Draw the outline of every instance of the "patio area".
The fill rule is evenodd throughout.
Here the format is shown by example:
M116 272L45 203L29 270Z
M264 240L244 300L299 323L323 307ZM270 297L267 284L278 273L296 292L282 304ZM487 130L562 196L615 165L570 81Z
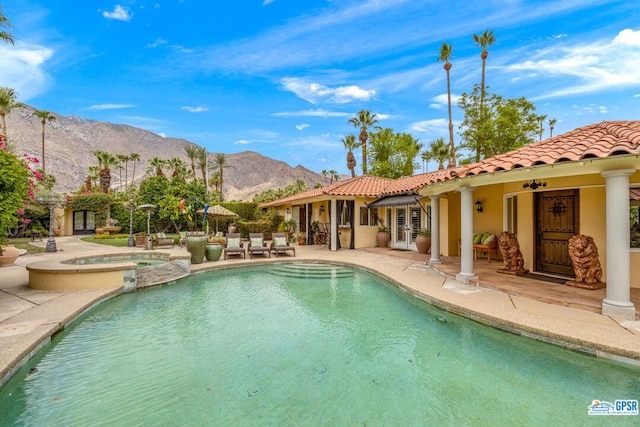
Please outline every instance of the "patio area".
M489 263L485 257L474 261L474 271L479 277L478 282L480 286L504 292L510 294L551 304L599 313L601 312L601 302L606 296L606 288L594 290L583 289L543 280L539 274L540 280L536 279L500 273L496 271L502 267L502 261L493 261ZM365 251L403 258L418 262L428 262L430 255L426 254L420 254L414 251L399 250L387 248L366 248ZM441 257L442 264L434 266L434 269L447 276L453 278L460 272L460 257ZM635 305L638 318L640 318L640 289L631 288L631 300Z

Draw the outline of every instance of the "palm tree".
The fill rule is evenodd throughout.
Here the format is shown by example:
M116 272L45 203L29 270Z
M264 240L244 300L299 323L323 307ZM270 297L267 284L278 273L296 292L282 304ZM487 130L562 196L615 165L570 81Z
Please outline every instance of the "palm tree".
M123 183L122 171L124 170L126 175L126 168L128 160L128 155L118 154L116 156L117 162L116 166L120 172L119 175L120 191L122 191L123 186L122 181ZM125 176L124 182L126 186L127 181Z
M55 120L56 117L50 112L45 110L35 110L32 114L36 117L41 120L42 126L42 160L41 158L43 174L43 180L46 176L45 159L45 129L47 121Z
M92 187L96 187L99 177L99 168L96 166L89 166L88 169L89 174L88 177L88 183L92 185L87 186L90 191Z
M187 156L188 160L189 159L193 177L195 177L196 164L195 166L197 153L199 147L195 145L189 145L184 147L184 151Z
M14 89L7 87L0 87L0 116L2 120L2 129L5 135L8 136L6 120L6 115L10 113L12 109L24 106L24 104L16 101L18 94Z
M473 39L476 43L476 44L482 48L481 56L482 62L481 89L480 102L480 120L482 124L484 121L484 102L486 90L485 81L485 71L486 59L488 55L487 47L492 45L496 39L493 31L485 30L481 35L474 34ZM480 161L480 149L482 141L477 141L476 156L476 162Z
M421 154L423 160L435 160L438 164L438 170L444 169L444 161L450 158L450 154L449 147L446 143L443 138L437 138L429 144L429 149Z
M151 175L155 173L156 176L165 176L164 172L163 171L163 167L166 166L167 160L161 158L157 156L155 156L149 161L147 169L147 173Z
M372 114L369 110L361 110L356 117L351 118L349 121L353 126L360 129L359 140L362 146L362 165L363 175L366 175L367 171L366 146L367 146L368 132L367 133L368 128L373 126L378 123L377 116L376 114Z
M219 186L217 190L219 194L219 200L220 202L224 201L223 187L224 179L224 169L229 168L234 168L228 162L227 156L223 153L215 153L215 161L209 165L211 169L217 169L217 173L219 181Z
M339 179L339 174L334 170L330 170L329 169L328 174L330 177L330 185L335 179L336 183Z
M99 184L100 188L103 193L108 193L111 186L111 176L110 167L117 164L117 157L109 153L104 151L99 150L92 153L96 158L98 162L99 174Z
M350 134L341 140L344 146L348 151L346 159L347 168L351 171L351 176L353 177L357 176L355 174L356 160L352 150L358 147L358 143L355 138L355 136Z
M324 178L325 180L325 184L327 184L327 178L329 174L329 172L325 169L324 168L321 172L321 174Z
M557 122L557 119L549 119L549 123L550 137L551 139L553 137L553 133L554 127Z
M449 60L452 54L452 46L449 44L443 43L441 47L438 59L439 62L444 62L444 68L446 72L447 78L448 109L449 127L449 146L450 152L449 167L456 167L456 155L454 141L454 135L452 117L451 89L450 82L450 69L453 67Z
M137 153L132 153L128 156L130 161L132 161L133 165L132 175L131 186L135 185L134 184L135 179L135 175L136 163L140 161L140 155Z
M207 169L207 153L206 148L202 147L196 147L196 155L195 157L199 168L201 172L204 186L207 187L206 183L207 183L206 175Z
M536 117L539 123L539 141L541 141L543 136L544 128L543 129L543 124L547 117L546 115L541 115Z
M0 40L1 40L9 44L14 45L14 41L13 36L9 33L5 31L0 31ZM6 28L10 28L11 24L8 19L3 15L2 10L2 5L0 5L0 28L4 27Z
M186 171L186 165L183 160L177 157L173 157L166 162L167 167L169 167L172 171L172 175L171 173L172 178L180 177L185 175Z

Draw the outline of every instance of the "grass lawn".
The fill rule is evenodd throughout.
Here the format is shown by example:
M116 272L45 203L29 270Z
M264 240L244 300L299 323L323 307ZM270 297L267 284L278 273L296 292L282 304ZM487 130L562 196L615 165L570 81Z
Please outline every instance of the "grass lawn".
M31 254L36 253L44 252L46 248L35 246L30 244L32 239L28 237L22 238L9 238L9 244L14 246L19 249L27 250L27 253ZM47 238L43 238L43 240L45 239Z
M80 239L85 242L92 243L107 245L117 247L128 247L128 235L119 234L112 237L106 238L103 237L97 238L94 236L88 236ZM177 242L178 234L167 234L167 237L173 238L175 243Z

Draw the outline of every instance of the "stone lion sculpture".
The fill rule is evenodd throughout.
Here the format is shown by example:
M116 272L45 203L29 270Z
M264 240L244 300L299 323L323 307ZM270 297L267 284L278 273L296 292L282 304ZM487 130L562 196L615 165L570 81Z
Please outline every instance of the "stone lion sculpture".
M575 275L575 282L580 283L593 284L601 282L603 272L599 261L598 250L593 238L589 236L579 234L569 238L568 246L569 254L572 262Z
M505 231L497 235L498 242L498 246L502 254L503 259L504 269L498 271L513 274L521 274L528 271L524 269L524 259L519 247L519 244L517 238L513 233Z

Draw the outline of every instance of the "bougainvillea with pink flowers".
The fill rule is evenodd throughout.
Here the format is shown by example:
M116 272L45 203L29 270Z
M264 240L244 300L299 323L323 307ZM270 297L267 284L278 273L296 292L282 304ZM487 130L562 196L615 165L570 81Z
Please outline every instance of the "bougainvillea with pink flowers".
M4 135L0 134L0 192L1 196L0 201L0 244L6 244L9 230L17 224L24 224L30 220L24 217L25 212L24 208L30 204L35 198L35 190L41 175L36 168L40 161L35 157L24 154L22 159L9 150ZM3 253L0 245L0 255Z

